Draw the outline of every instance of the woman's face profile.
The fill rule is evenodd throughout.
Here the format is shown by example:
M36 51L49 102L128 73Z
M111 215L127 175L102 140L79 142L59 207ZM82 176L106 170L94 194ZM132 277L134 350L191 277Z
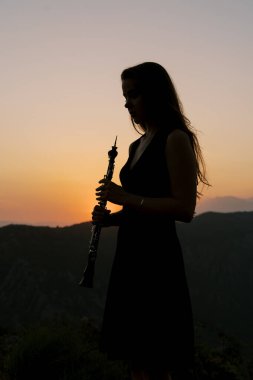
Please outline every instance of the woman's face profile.
M122 87L123 95L126 99L125 106L128 109L129 113L134 120L135 123L144 123L146 120L146 113L144 101L142 94L139 88L138 89L138 84L136 80L132 79L126 79L122 80Z

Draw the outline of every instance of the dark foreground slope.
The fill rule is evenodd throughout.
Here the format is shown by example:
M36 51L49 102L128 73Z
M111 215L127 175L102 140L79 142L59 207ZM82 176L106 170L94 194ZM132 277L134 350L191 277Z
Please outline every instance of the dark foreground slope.
M93 318L99 325L101 320L108 281L116 240L117 228L109 228L102 230L98 253L94 289L87 289L79 286L78 284L87 261L89 241L91 233L91 225L87 223L61 228L37 227L18 225L11 225L0 228L0 326L17 326L49 318L56 315ZM192 300L195 320L236 337L250 345L253 340L253 301L252 297L253 289L253 212L248 212L222 214L218 213L207 213L199 215L189 224L178 223L177 227L183 249L186 269Z

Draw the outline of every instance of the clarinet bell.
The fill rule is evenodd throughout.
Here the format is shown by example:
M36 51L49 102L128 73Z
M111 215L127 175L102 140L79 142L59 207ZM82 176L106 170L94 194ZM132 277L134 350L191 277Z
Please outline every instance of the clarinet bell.
M93 288L93 283L95 268L95 263L93 262L89 262L84 271L83 276L80 282L79 281L79 285L85 287L89 288Z

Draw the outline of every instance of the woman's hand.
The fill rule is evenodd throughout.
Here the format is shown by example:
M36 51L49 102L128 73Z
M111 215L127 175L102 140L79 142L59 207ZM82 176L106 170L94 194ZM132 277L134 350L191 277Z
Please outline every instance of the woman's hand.
M93 210L92 213L92 220L93 224L97 224L106 225L107 223L107 219L108 217L111 212L111 210L108 210L98 205L96 205Z
M96 199L99 201L108 201L114 204L121 205L125 203L126 198L128 194L122 187L118 185L113 182L106 179L103 179L98 182L102 184L102 185L97 188L96 189Z

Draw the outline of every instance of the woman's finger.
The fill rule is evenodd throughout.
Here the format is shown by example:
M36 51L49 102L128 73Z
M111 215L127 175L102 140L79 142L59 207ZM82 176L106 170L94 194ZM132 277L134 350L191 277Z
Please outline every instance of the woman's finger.
M93 210L93 211L100 212L98 211L103 211L103 208L101 206L97 205L96 204Z
M97 188L95 189L98 190L105 190L106 189L106 185L102 185Z
M108 186L109 185L111 181L107 179L103 179L101 180L97 183L102 183L105 185L103 186Z

